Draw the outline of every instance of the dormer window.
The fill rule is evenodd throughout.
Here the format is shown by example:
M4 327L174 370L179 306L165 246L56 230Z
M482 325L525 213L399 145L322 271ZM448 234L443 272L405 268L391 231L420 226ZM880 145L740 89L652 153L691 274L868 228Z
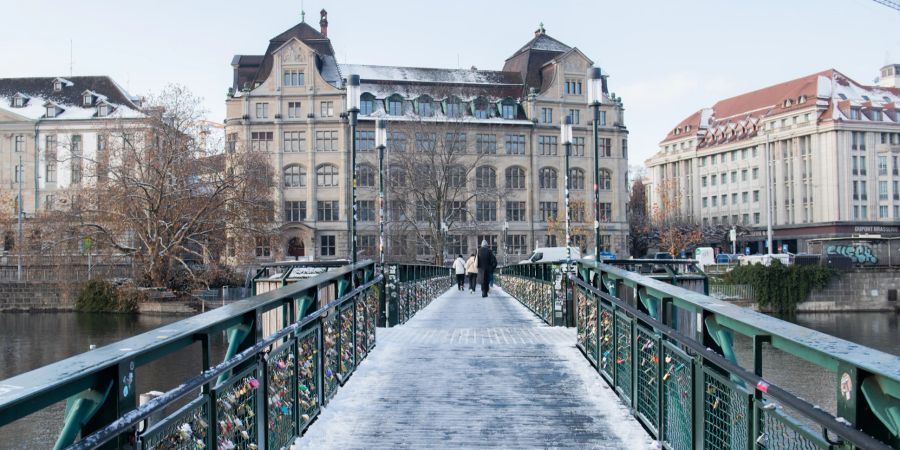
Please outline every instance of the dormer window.
M62 89L62 82L59 80L55 80L53 83L53 88L54 92L60 92Z
M860 112L859 108L851 108L850 111L850 119L853 120L860 120Z
M798 103L801 104L806 102L807 97L804 95L800 95L798 99Z
M109 105L105 103L101 103L97 108L97 113L98 117L104 117L109 115L110 111L110 107Z
M89 93L85 93L83 97L83 105L86 106L92 106L93 102L93 95Z
M517 105L512 99L508 99L501 102L500 107L501 116L505 119L515 119L517 115Z
M478 119L488 119L490 115L489 110L488 102L483 98L479 97L472 103L473 111L473 115Z
M373 94L367 93L363 93L360 98L360 115L370 115L374 112L375 108L375 98Z
M58 110L56 106L54 105L48 105L46 108L46 117L51 118L56 117L57 115Z
M423 95L416 100L417 110L418 108L418 114L423 117L430 117L434 115L433 106L433 102L431 98L427 95Z
M792 102L790 99L785 99L783 103L783 107L788 107L792 106L793 103Z
M403 116L403 99L399 94L394 94L388 98L386 102L387 110L387 114L394 116Z
M871 110L871 120L876 121L882 121L883 119L881 110L876 109L872 109L874 110Z
M17 93L11 98L11 105L16 108L20 108L25 106L29 98L23 94Z

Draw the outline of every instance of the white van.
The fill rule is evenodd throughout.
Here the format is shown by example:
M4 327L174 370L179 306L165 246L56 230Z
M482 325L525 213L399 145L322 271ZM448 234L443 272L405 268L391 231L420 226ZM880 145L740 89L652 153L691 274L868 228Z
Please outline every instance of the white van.
M716 264L716 257L714 249L711 247L698 247L695 251L695 259L697 260L697 264L700 270L705 270L703 266Z
M535 249L528 259L520 261L519 264L523 264L547 262L554 262L558 263L565 262L567 258L567 247L540 247ZM574 247L570 247L572 260L576 260L581 258L581 252L579 248Z

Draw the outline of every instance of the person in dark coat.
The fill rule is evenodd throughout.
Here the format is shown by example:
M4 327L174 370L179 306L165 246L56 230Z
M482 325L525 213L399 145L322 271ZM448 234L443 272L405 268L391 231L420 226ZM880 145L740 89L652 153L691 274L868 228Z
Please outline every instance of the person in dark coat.
M482 297L487 297L493 272L497 265L497 261L495 256L488 245L487 241L483 240L477 256L478 281L481 285Z

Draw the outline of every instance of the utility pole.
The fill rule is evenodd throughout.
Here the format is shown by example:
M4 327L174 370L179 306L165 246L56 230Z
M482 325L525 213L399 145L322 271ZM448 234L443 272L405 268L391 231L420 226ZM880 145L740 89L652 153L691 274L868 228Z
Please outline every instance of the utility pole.
M768 255L772 255L773 242L772 217L773 213L772 202L772 195L771 191L772 187L772 181L771 183L773 166L771 162L770 135L767 131L766 136L765 152L766 164L766 189L767 223L767 249Z
M17 280L22 281L22 246L23 208L24 202L22 196L22 187L24 174L21 151L18 160L18 164L16 173L16 177L18 184L17 209L17 241L16 245L18 257L17 260Z

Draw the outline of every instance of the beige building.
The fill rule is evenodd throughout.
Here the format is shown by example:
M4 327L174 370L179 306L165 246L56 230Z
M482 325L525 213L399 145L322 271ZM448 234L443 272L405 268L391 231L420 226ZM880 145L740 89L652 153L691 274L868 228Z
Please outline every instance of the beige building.
M743 226L749 231L739 240L754 252L764 252L767 221L767 178L772 205L775 246L786 246L789 252L807 251L806 241L811 238L848 236L856 234L880 234L886 236L900 236L900 121L900 90L897 85L899 65L883 67L880 86L863 85L832 69L719 101L711 107L701 109L673 127L660 144L660 151L645 162L652 180L651 207L660 207L660 188L676 192L677 204L684 215L704 225Z
M106 135L112 121L142 118L141 100L130 95L108 76L76 76L74 77L14 78L0 79L0 186L4 199L8 198L15 204L18 193L22 191L23 211L30 216L37 210L53 208L58 192L88 182L91 163L104 148Z
M448 254L472 252L483 238L497 246L501 260L516 261L539 245L565 245L547 232L549 215L564 211L564 148L558 140L560 121L567 115L574 119L571 199L583 202L585 211L574 218L580 226L590 228L590 241L578 243L589 249L593 247L593 170L592 111L587 105L588 71L594 63L582 52L548 36L542 26L526 44L507 58L501 70L445 69L339 64L327 32L327 16L323 9L319 31L303 22L271 39L264 55L238 55L233 58L234 80L227 102L226 140L229 151L247 148L267 151L277 174L274 208L281 237L276 240L258 239L255 254L262 259L300 256L323 259L348 257L348 206L351 201L350 132L346 113L346 80L352 73L361 77L361 103L357 136L359 181L359 246L362 256L376 255L378 234L377 180L378 154L374 146L374 119L386 118L390 135L385 167L395 164L407 148L424 145L418 133L402 133L403 125L415 122L462 124L456 135L469 154L483 156L468 183L482 185L482 177L490 178L503 192L497 201L472 201L460 206L468 219L448 228ZM604 76L604 98L600 120L601 152L601 242L604 250L626 254L627 136L621 100L607 94ZM429 247L418 242L416 256L428 260ZM388 242L387 254L396 256ZM389 216L388 234L393 233Z

